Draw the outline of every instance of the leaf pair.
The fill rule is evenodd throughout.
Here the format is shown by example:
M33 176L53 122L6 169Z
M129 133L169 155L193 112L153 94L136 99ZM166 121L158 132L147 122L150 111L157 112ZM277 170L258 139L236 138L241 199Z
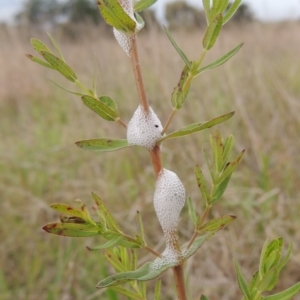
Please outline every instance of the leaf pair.
M259 299L274 300L289 300L300 291L300 282L285 290L281 292L271 295L265 297L261 295L264 292L273 290L279 279L279 274L281 270L287 262L290 256L292 248L291 243L289 246L287 255L282 259L281 259L283 247L283 241L281 237L272 241L271 242L267 239L264 245L261 253L259 266L259 270L255 272L253 276L251 281L247 284L246 280L242 274L239 266L237 262L238 261L234 261L237 277L238 283L241 290L244 296L245 300Z

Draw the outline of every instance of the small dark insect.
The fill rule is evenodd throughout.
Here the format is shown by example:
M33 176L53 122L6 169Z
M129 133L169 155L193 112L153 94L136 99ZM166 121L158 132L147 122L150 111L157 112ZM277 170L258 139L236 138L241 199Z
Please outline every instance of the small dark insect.
M155 125L156 128L160 127L158 126L160 125Z

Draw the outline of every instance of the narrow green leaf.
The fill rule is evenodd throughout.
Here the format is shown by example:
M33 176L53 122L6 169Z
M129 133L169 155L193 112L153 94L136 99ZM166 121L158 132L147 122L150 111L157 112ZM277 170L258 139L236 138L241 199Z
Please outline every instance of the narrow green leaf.
M257 292L257 286L260 280L259 279L259 272L257 271L253 274L252 279L249 285L249 289L252 293L252 294Z
M113 290L119 294L123 295L127 297L127 299L134 300L141 300L140 294L136 293L138 292L132 291L130 290L120 286L115 286L111 288L113 289Z
M214 232L219 231L219 230L233 222L236 218L236 216L232 215L227 215L222 217L214 219L208 222L197 229L198 232L210 232L210 231Z
M272 269L265 273L263 278L260 282L257 288L262 294L265 291L270 291L274 288L278 281L279 277L279 273L277 269Z
M134 12L140 12L148 8L157 2L157 0L142 0L135 2L134 7Z
M264 270L265 272L269 271L269 270L277 265L280 260L281 256L281 250L279 249L275 249L277 250L272 251L265 261L264 264Z
M184 258L186 260L194 254L195 254L198 249L203 245L205 241L209 239L213 234L211 232L204 235L198 236L194 241L192 245L188 248L187 247L189 244L189 242L186 243L181 246L181 251Z
M114 218L110 212L109 212L104 203L95 193L92 193L92 196L96 204L96 212L100 218L100 222L107 224L108 228L114 230L120 231L120 230L119 226Z
M201 295L200 300L208 300L208 299L205 295Z
M264 243L260 256L259 269L259 273L260 279L262 279L265 273L264 270L264 264L267 256L267 252L268 246L270 242L269 238L268 237Z
M165 26L164 29L169 39L173 46L181 57L185 63L188 68L190 69L191 65L190 61L189 60L185 54L180 48L175 41L171 35L171 34L167 28Z
M33 56L30 54L25 54L27 58L31 59L30 60L39 64L50 69L54 69L55 71L55 68L51 65L38 58Z
M90 251L94 251L106 249L110 248L118 244L118 242L123 238L121 237L117 237L117 238L109 240L109 241L102 245L94 247L91 247L87 246L86 248Z
M267 296L263 299L266 300L291 300L293 296L300 292L300 282L299 282L289 288L283 291L273 295Z
M203 48L206 50L210 50L214 45L220 32L222 28L223 20L222 14L221 13L217 15L209 25L206 30L203 40L202 45L203 43Z
M82 97L84 94L77 92L72 91L65 88L60 85L52 80L50 80L53 84L65 91L75 95L80 96Z
M222 170L224 169L228 160L230 154L233 148L234 144L234 139L233 135L231 135L225 140L224 144L223 157L223 163Z
M210 22L210 17L211 1L209 0L202 0L204 9L205 11L205 13L207 21L207 26Z
M242 274L239 266L237 261L234 258L234 263L237 276L238 284L242 292L246 299L247 300L251 300L251 297L250 292L248 288L247 284Z
M196 226L197 220L197 214L195 210L195 208L193 202L190 197L188 197L187 202L188 206L188 210L190 218L191 219L194 226Z
M50 64L60 73L66 78L72 82L75 82L77 79L77 77L74 71L63 61L62 60L51 53L43 51L41 51L42 56L44 57L46 61Z
M279 263L277 267L279 271L283 268L289 259L290 255L291 255L292 247L292 243L290 243L289 246L288 251L286 255L283 260Z
M213 158L215 166L216 173L217 175L221 172L223 161L223 140L221 134L219 130L215 130L211 136L211 145L213 152Z
M114 117L117 118L119 117L119 113L118 106L115 100L108 96L101 96L99 99L99 100L110 108L111 108L112 112L113 110L115 114ZM115 117L116 116L118 117Z
M216 68L217 67L223 64L229 60L232 57L240 50L243 45L243 43L241 43L223 56L212 63L208 64L208 65L201 68L196 72L196 75L200 75L199 74L204 72L210 69Z
M142 240L144 244L146 244L145 239L144 228L142 220L141 214L138 210L137 213L138 218L140 233L141 237L141 241Z
M125 266L124 265L120 259L118 255L117 255L115 250L118 250L119 247L117 247L113 248L105 249L103 252L105 259L116 271L117 272L125 272L126 270Z
M199 166L197 164L195 167L195 173L197 184L201 193L202 196L205 201L206 205L208 205L209 201L209 193L207 189L205 179L201 170Z
M48 32L47 33L53 45L57 51L61 60L63 60L65 63L65 60L59 47L56 41L52 35Z
M154 291L154 300L161 300L161 280L157 280Z
M106 96L100 97L100 99L99 100L89 95L83 95L82 98L83 103L93 111L104 119L110 121L115 121L118 117L118 112L114 110L114 108L112 105L112 99Z
M232 175L229 175L220 183L214 188L214 191L211 198L210 204L212 204L219 200L224 193L230 180L231 176Z
M101 235L101 231L100 228L88 223L83 224L77 223L50 223L42 227L42 229L49 233L50 233L62 236L75 237L89 237L94 236Z
M213 20L216 16L217 14L221 14L225 10L228 5L229 0L214 0L213 3L213 5L211 9L210 15L210 19Z
M43 50L45 52L52 53L52 51L41 41L35 38L33 38L30 40L32 47L33 45L34 51L35 49L38 53L42 54Z
M159 141L160 142L167 139L175 138L187 135L204 130L205 129L210 128L227 120L231 118L234 114L234 112L231 112L213 119L207 122L191 124L179 130L162 137Z
M116 29L121 31L125 33L133 33L135 32L136 24L134 20L129 16L127 14L117 0L98 0L98 5L100 12L102 15L107 24L108 24Z
M102 138L98 138L100 139L95 139L79 141L75 143L76 145L84 150L93 151L105 152L108 151L114 151L127 147L129 147L128 142L127 140L123 139L116 140L112 139Z
M219 184L229 176L233 175L232 174L236 169L241 162L242 159L245 152L245 150L244 150L239 154L238 154L234 160L227 164L227 165L225 168L225 169L220 177L216 179L216 184Z
M223 25L228 22L235 13L239 7L242 1L243 0L235 0L224 16L223 19Z

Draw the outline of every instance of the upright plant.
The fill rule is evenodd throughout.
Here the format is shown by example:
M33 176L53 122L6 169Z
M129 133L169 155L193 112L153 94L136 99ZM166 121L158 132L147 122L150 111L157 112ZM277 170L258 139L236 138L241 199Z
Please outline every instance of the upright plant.
M186 195L184 186L178 176L173 172L164 168L160 156L162 143L170 139L192 134L210 128L227 120L233 116L233 111L208 121L193 123L171 133L166 132L176 112L183 107L188 95L192 81L200 74L223 64L239 51L242 43L215 61L203 67L202 62L207 53L214 45L224 24L233 16L242 0L236 0L229 6L229 0L203 0L207 23L206 29L202 43L202 51L197 60L190 60L177 44L169 31L165 29L168 38L184 62L184 66L177 85L171 95L172 110L168 119L163 125L149 104L146 94L138 55L137 34L144 27L144 22L139 13L154 4L157 0L141 0L135 3L131 0L98 0L99 11L107 23L112 26L115 37L122 48L131 59L139 98L139 105L127 125L121 118L116 101L108 96L98 96L95 87L95 78L91 89L84 86L70 66L66 62L54 38L49 36L58 54L54 54L44 43L37 39L31 39L32 46L45 60L28 54L27 57L45 67L56 70L67 79L77 85L81 92L70 92L79 96L84 104L105 120L117 122L126 129L126 139L100 138L76 142L76 145L85 150L102 152L119 150L126 147L139 146L146 148L150 155L154 169L156 180L153 203L156 214L165 238L166 248L162 253L158 253L148 246L145 237L141 215L137 214L139 225L139 233L125 234L100 197L92 193L95 204L94 209L98 216L98 220L94 220L90 215L85 205L79 201L75 206L57 203L50 206L62 214L60 221L48 224L43 227L45 231L62 236L77 237L88 237L100 235L108 241L100 246L87 249L92 250L102 250L105 257L117 273L102 280L97 284L98 288L109 288L129 299L148 299L145 282L156 278L168 268L172 268L176 285L177 296L179 300L187 300L183 268L185 263L201 246L206 241L218 231L232 222L236 217L231 214L207 221L208 215L214 204L219 201L226 189L232 175L243 158L244 150L229 162L234 142L233 136L223 138L219 130L215 130L211 136L211 143L213 163L209 162L208 154L204 153L210 172L211 182L209 186L199 166L195 166L195 177L205 205L204 213L197 213L193 201L188 197L187 202L189 215L194 227L190 240L180 246L177 231L180 213L185 203ZM286 257L281 262L282 238L271 242L267 241L262 252L259 270L248 285L235 261L238 283L243 293L243 299L251 300L262 299L289 299L300 290L299 283L283 292L270 296L260 296L263 292L272 290L278 279L279 272L287 261L291 251L291 246ZM138 267L137 249L146 249L157 258ZM161 299L161 281L157 280L154 293L154 299ZM208 299L202 294L201 300Z

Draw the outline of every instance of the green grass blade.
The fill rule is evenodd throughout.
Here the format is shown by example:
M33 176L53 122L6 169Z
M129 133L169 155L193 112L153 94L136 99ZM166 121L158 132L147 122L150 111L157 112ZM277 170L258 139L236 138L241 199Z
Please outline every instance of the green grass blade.
M241 43L223 56L212 63L205 66L197 71L196 75L200 75L199 74L204 72L210 69L216 68L217 67L223 64L229 60L232 57L240 50L243 45L243 43Z
M134 12L140 12L148 8L157 2L157 0L141 0L137 2L134 5Z
M43 51L41 51L41 53L45 60L50 64L59 72L66 78L72 82L75 82L77 79L77 77L74 71L62 60L51 53Z
M263 299L266 300L291 300L293 296L295 296L298 292L299 294L300 288L300 282L297 283L289 288L283 291L273 295L267 296Z
M84 150L93 151L105 152L108 151L115 151L124 148L129 147L128 142L127 140L123 139L119 139L117 140L104 138L100 138L98 139L83 140L75 143L76 145Z
M163 137L158 141L161 142L168 139L181 137L184 136L192 134L214 126L219 124L231 118L234 114L234 112L231 112L213 119L207 122L201 123L197 123L191 124L179 130L169 134Z
M185 63L188 67L190 70L191 64L189 60L185 54L180 48L175 41L171 35L171 34L167 28L165 26L164 29L170 41L175 49L181 57Z

